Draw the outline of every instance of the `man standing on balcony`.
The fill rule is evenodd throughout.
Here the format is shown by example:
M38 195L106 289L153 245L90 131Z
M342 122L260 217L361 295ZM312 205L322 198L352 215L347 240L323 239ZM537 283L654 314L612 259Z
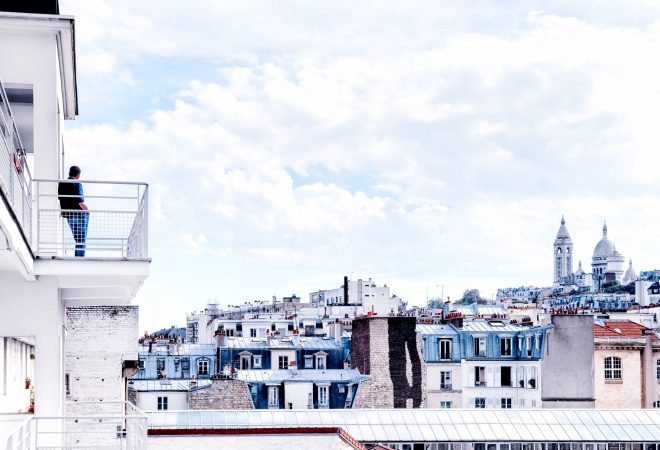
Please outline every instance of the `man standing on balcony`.
M58 185L58 196L63 217L67 219L70 228L74 239L76 243L75 252L75 257L85 257L85 243L87 234L88 218L89 218L88 207L85 202L84 197L82 183L78 182L60 182ZM70 166L68 180L79 180L81 173L81 169L77 166Z

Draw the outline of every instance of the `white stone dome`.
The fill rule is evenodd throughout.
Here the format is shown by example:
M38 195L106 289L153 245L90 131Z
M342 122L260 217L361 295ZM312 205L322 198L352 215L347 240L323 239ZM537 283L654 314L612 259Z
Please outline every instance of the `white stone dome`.
M637 274L632 265L632 260L629 261L629 266L624 275L623 282L624 284L628 284L631 282L635 281L637 278Z
M604 223L603 230L603 236L597 244L594 249L593 256L594 259L599 258L605 259L614 253L615 249L614 243L607 237L607 228Z

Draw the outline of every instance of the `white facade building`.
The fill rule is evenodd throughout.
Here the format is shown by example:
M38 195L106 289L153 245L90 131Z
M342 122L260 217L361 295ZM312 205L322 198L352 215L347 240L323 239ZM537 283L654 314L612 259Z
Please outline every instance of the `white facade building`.
M379 286L370 278L367 280L348 280L346 276L343 285L336 289L322 290L310 293L310 303L322 305L356 305L361 307L359 313L363 314L372 313L382 314L397 313L399 306L399 299L391 297L390 289L387 285Z
M61 216L57 196L58 180L66 179L69 164L76 162L64 160L63 121L77 116L76 68L73 18L59 15L0 12L0 189L0 330L4 341L22 339L33 344L34 355L31 382L34 388L34 409L38 415L57 416L65 414L65 395L78 374L65 377L65 311L77 308L127 306L148 274L147 235L147 189L145 184L98 182L82 179L90 209L85 258L73 257L74 243L66 219ZM125 388L122 381L125 376L124 361L107 359L104 366L116 382L104 400L122 400ZM114 189L129 188L135 197L129 212L126 204L114 205L111 196L119 196ZM16 410L11 401L0 397L0 411ZM4 352L4 364L10 364L9 353ZM84 360L78 367L85 371ZM97 209L103 202L103 212ZM90 347L94 337L89 335Z

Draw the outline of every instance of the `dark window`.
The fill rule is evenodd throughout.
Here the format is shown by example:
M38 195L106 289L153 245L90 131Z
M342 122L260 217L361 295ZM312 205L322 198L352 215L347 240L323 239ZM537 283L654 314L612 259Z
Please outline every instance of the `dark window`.
M511 367L506 366L502 366L501 369L501 386L506 387L512 386Z
M157 409L160 410L167 410L168 408L168 397L160 397L160 395L157 399Z
M288 356L279 356L278 359L278 368L281 369L288 369Z

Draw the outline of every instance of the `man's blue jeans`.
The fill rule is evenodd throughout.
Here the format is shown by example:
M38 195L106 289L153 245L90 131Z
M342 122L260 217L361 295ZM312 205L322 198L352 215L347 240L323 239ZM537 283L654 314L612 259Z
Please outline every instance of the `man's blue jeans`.
M88 222L88 212L72 212L66 217L76 244L75 249L75 257L84 257L85 255L86 244L85 243L87 234Z

